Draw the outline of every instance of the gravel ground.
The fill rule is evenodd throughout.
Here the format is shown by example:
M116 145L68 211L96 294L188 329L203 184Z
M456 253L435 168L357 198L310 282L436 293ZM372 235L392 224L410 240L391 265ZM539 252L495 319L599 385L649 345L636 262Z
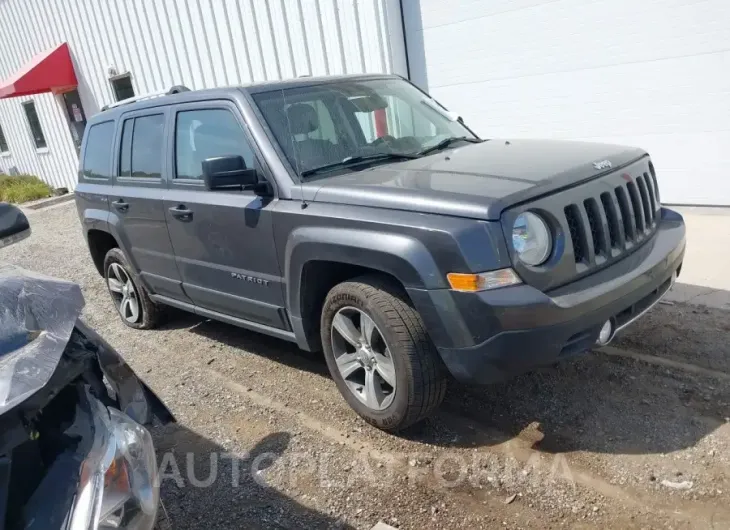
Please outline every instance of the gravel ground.
M499 385L476 388L453 384L440 411L433 418L395 437L373 429L358 418L339 396L321 357L300 351L291 344L175 311L159 331L135 331L124 326L116 315L105 288L88 255L73 202L29 213L33 236L0 252L0 260L80 283L87 299L83 317L116 347L177 416L178 423L154 431L163 478L162 493L169 528L370 528L380 520L400 528L730 528L730 319L725 311L681 304L658 306L608 350L545 368Z

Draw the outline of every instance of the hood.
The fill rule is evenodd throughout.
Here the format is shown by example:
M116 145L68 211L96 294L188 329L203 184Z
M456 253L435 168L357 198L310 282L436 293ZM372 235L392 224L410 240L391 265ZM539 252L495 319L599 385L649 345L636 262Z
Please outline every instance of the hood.
M79 286L73 283L45 276L11 266L0 266L0 415L27 399L46 384L55 371L58 363L84 305L84 300Z
M306 196L313 197L312 201L384 208L492 220L498 220L503 210L519 203L592 179L635 161L646 154L643 150L630 147L596 143L544 140L514 140L494 139L477 144L469 144L421 158L320 179L304 185ZM598 170L593 163L606 160L611 163L611 168Z

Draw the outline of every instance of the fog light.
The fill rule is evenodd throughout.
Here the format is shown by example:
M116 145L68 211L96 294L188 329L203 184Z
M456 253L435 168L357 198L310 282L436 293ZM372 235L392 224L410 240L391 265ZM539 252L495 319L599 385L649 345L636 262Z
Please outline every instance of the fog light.
M610 320L607 320L603 325L599 333L597 341L598 345L606 345L611 340L613 331L613 326Z

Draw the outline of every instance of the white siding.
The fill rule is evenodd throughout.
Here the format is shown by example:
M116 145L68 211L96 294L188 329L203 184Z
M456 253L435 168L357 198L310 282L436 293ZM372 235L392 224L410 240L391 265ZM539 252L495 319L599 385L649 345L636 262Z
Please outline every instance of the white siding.
M195 89L309 75L372 72L406 73L399 0L5 0L0 6L0 78L7 78L36 54L63 42L68 42L75 65L84 110L89 117L114 100L106 70L112 65L119 73L130 71L136 94L163 90L179 83ZM61 101L48 93L36 96L0 100L0 121L9 144L11 156L0 156L0 168L6 171L13 165L23 172L36 174L54 186L74 187L78 162ZM31 139L21 102L34 99L48 145L48 152L37 153Z
M413 77L428 87L432 94L484 136L544 137L612 142L641 146L650 152L658 172L664 202L730 205L730 125L730 3L725 0L612 0L608 1L560 0L423 0L405 4L410 63Z

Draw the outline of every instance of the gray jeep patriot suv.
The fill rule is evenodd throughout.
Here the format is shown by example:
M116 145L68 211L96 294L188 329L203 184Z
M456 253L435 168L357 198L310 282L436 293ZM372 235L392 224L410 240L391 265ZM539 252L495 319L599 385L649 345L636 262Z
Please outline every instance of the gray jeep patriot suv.
M322 350L335 383L348 403L367 421L387 431L402 428L427 416L441 402L449 375L463 382L489 383L577 354L608 341L662 298L680 271L685 248L685 229L681 215L660 205L656 174L648 154L639 149L613 145L524 139L479 139L463 121L406 80L395 76L370 75L292 80L198 91L177 87L167 92L116 104L90 119L83 143L76 203L91 254L123 322L134 328L153 328L167 305L297 343L302 350Z

